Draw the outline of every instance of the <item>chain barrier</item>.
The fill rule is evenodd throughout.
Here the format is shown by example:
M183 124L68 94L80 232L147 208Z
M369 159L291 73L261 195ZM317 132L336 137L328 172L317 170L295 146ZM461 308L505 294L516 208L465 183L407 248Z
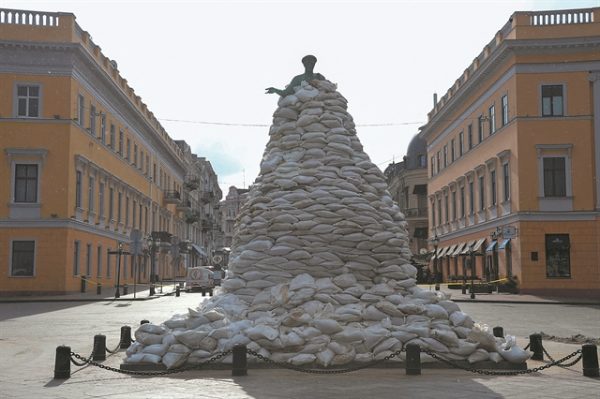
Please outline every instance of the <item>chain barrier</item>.
M107 348L106 347L106 351L112 355L118 353L121 345L121 341L119 341L119 342L115 348L116 349L111 350Z
M545 365L530 369L509 371L503 371L485 370L462 366L435 353L426 349L421 350L433 358L456 368L478 374L487 375L512 376L514 375L529 374L547 369L554 366L559 366L579 353L580 355L576 360L562 366L569 367L577 363L582 357L582 350L580 349L558 360L552 362Z
M560 367L565 368L571 367L578 363L582 358L584 354L580 354L575 360L569 363L556 364ZM542 344L542 349L545 355L549 358L551 362L556 362L554 358L550 355L544 346ZM580 349L578 352L582 352Z
M84 365L88 364L105 370L129 375L150 376L160 376L181 373L187 371L200 369L207 365L215 362L232 353L232 349L214 356L201 364L163 371L145 371L123 370L119 368L111 367L91 360L92 356L87 359L74 352L71 352L71 361L75 364L74 358L85 361Z
M338 374L347 373L371 367L393 358L405 351L404 349L398 350L388 355L381 359L364 364L346 368L328 369L311 369L298 366L288 363L275 361L264 356L253 350L247 349L246 352L260 360L261 360L270 365L276 366L300 372L314 374Z
M72 355L70 359L73 364L79 367L81 367L86 366L86 365L91 363L94 355L94 351L92 351L92 352L88 358L85 358L79 355L76 355L75 358L76 358L82 361L83 362L79 362L73 358L73 356ZM75 354L71 352L71 355Z

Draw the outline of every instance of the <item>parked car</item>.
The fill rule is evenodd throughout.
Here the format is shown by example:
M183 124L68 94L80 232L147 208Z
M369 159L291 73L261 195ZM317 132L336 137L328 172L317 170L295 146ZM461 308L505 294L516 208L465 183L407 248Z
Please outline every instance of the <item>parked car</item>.
M200 291L204 297L208 293L211 297L213 294L213 290L215 286L215 282L213 278L213 273L209 267L193 267L188 269L186 279L186 292L196 292Z

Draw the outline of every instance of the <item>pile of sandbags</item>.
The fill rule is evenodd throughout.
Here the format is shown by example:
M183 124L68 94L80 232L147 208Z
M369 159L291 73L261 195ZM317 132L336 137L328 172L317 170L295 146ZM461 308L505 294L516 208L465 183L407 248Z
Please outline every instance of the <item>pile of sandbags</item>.
M423 290L416 286L416 268L409 263L411 257L404 216L392 201L384 175L362 150L345 99L330 81L314 81L300 85L294 94L280 99L261 164L261 171L250 191L237 223L227 276L222 283L223 292L184 314L174 316L160 326L144 325L136 332L136 342L127 351L127 362L161 362L170 368L203 362L216 354L242 344L275 361L326 366L381 359L411 342L454 359L522 361L528 356L510 340L494 338L485 326L478 325L442 294Z

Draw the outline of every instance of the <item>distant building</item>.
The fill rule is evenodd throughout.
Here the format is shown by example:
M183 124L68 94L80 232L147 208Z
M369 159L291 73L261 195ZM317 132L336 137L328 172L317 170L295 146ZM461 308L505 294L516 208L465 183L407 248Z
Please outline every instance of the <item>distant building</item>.
M112 288L120 271L120 283L149 282L152 276L159 279L185 275L187 241L209 252L212 245L214 211L222 195L209 162L192 154L187 144L173 141L153 114L120 74L116 62L107 58L87 33L76 23L74 14L0 9L0 133L2 140L0 179L0 263L0 290L1 294L26 293L61 293L78 291L84 282L85 289L95 289L96 284ZM114 253L120 244L125 251L141 253L135 257L124 255L118 263ZM141 245L133 245L132 240L137 233ZM197 221L192 218L194 212L199 212Z
M427 201L427 160L426 143L420 136L415 135L408 146L407 153L402 162L390 164L384 172L387 179L390 193L404 214L408 223L409 241L409 246L414 256L424 259L424 254L428 252L428 224Z
M491 281L511 277L516 278L522 293L600 296L600 132L600 8L588 9L514 13L448 91L435 105L420 133L427 143L430 179L428 185L430 238L440 240L433 267L438 267L446 280L453 276L472 275Z
M243 189L231 186L228 193L225 198L221 203L221 207L223 228L224 235L223 244L226 247L231 247L234 231L235 222L242 206L243 206L247 198L249 189Z

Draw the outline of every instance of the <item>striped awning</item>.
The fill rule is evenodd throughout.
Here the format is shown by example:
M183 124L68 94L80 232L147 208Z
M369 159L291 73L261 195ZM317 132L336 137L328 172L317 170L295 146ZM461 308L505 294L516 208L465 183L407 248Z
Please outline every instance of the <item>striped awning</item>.
M495 240L493 240L486 248L485 252L493 252L497 244L497 241Z
M451 254L451 256L457 256L461 253L463 249L466 244L465 242L458 244L454 252L454 253Z
M470 248L477 242L474 240L470 241L465 245L465 246L461 254L468 254L470 250Z
M453 254L456 248L457 244L454 244L450 246L446 253L446 256L453 256Z
M472 249L473 252L476 252L480 250L482 246L486 239L487 238L481 238L483 239L479 239L475 244Z
M439 258L444 257L448 249L448 247L445 247L439 252L438 257Z
M510 243L511 239L509 238L507 239L505 239L499 244L498 249L504 249L508 246L510 246Z

